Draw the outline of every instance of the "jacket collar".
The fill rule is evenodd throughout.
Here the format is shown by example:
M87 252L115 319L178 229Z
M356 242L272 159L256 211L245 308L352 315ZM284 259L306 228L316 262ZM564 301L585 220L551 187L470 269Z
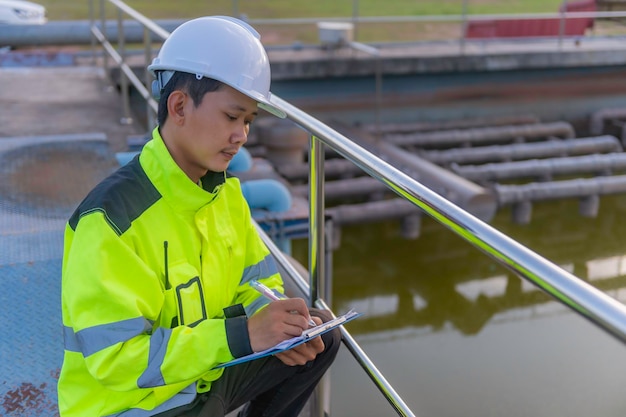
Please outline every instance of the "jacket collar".
M185 211L189 210L196 211L216 198L225 180L225 172L209 172L201 179L202 188L193 182L174 161L163 140L157 126L152 133L152 139L144 147L140 156L140 163L150 179L164 199L174 208Z

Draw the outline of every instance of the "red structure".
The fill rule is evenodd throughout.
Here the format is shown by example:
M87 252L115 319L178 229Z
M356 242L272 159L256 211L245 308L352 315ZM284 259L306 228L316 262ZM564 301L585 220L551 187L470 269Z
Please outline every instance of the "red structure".
M570 18L562 19L557 18L541 19L509 19L468 21L465 38L501 38L524 37L546 37L563 35L564 36L580 36L584 35L587 29L593 28L594 22L594 18L590 17L578 18ZM559 11L564 12L591 12L596 11L596 0L578 0L574 1L568 1L562 4ZM562 33L561 30L561 24L563 24Z

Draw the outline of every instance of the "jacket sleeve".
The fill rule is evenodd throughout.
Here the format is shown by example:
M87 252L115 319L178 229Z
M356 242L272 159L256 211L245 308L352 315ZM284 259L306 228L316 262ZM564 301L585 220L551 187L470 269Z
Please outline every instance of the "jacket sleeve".
M104 213L97 211L82 217L75 230L67 226L63 270L62 294L66 349L83 355L88 372L102 384L113 390L125 391L193 381L206 374L215 364L233 359L228 347L224 319L204 320L193 327L179 326L172 329L155 326L165 299L164 285L161 277L136 254L130 241L117 234L108 224Z
M283 281L278 269L277 262L265 244L260 237L254 223L247 205L246 204L243 217L241 218L245 219L244 226L244 230L246 246L245 255L245 266L238 289L238 302L243 304L247 315L251 316L270 302L249 285L252 280L257 280L264 284L273 290L278 294L284 294Z

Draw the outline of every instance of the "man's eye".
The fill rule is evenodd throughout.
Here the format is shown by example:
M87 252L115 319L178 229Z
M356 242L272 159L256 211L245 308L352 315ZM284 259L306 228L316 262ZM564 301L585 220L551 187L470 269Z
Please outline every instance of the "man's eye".
M228 118L228 119L232 121L237 120L237 117L233 116L229 114L226 114Z

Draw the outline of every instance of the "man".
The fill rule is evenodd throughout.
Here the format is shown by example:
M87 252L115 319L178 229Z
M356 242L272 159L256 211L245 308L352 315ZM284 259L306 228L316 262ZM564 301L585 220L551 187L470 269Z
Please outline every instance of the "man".
M66 353L58 384L60 416L221 416L245 404L240 416L297 416L315 386L336 356L340 336L335 330L291 350L231 367L214 369L216 365L270 347L307 329L311 318L318 324L329 319L328 313L308 308L303 299L295 298L270 302L248 284L254 279L281 293L284 287L274 261L255 230L237 179L225 177L228 164L244 143L259 107L284 118L284 113L271 103L269 61L257 34L249 25L229 17L204 17L184 23L169 36L149 69L156 75L155 92L160 96L158 126L139 156L98 185L79 206L66 226L63 267L62 304Z

